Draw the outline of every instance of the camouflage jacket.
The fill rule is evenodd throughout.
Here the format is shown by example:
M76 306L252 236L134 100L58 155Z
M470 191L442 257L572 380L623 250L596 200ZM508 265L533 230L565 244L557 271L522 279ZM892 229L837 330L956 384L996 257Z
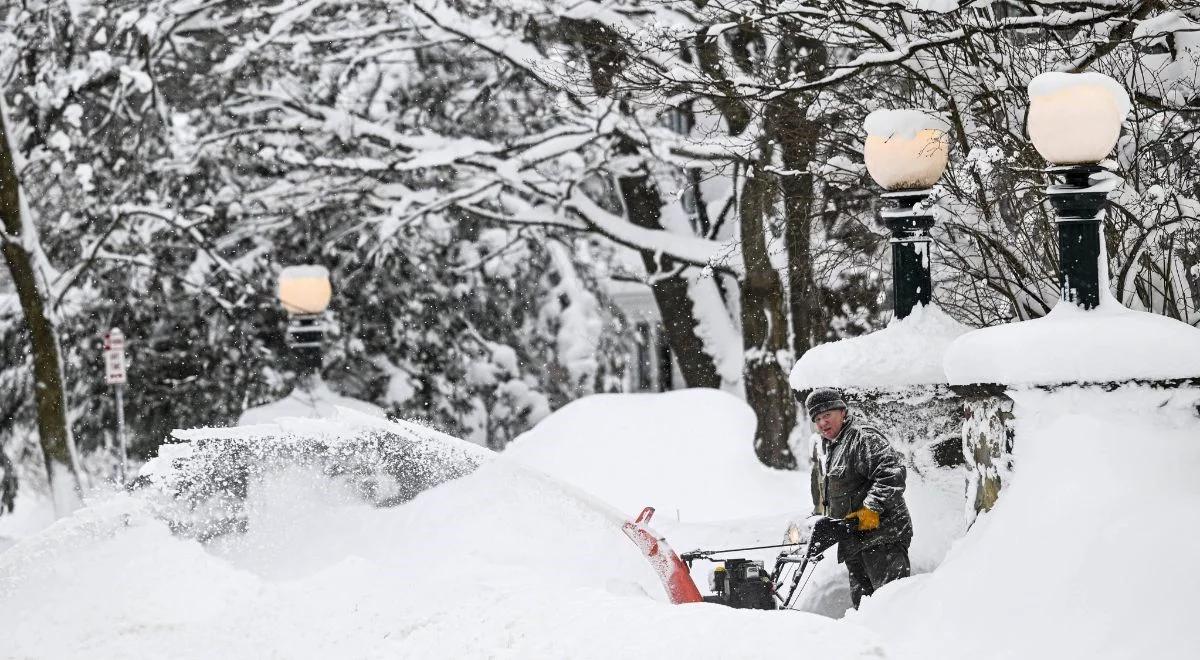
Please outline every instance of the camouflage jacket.
M842 561L867 549L891 543L910 544L913 532L911 518L903 496L906 478L906 470L899 454L878 430L858 423L853 417L848 417L838 437L831 441L820 438L816 441L812 486L815 512L839 519L864 506L880 513L880 525L877 530L855 533L853 537L839 544L838 560Z

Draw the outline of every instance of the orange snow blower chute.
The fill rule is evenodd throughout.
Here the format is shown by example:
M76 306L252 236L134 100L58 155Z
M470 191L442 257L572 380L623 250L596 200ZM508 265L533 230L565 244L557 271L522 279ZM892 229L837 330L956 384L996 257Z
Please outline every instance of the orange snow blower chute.
M702 602L703 598L691 576L688 567L665 541L646 526L655 512L653 507L645 507L633 522L624 522L622 530L638 547L651 564L667 592L672 603L677 604Z

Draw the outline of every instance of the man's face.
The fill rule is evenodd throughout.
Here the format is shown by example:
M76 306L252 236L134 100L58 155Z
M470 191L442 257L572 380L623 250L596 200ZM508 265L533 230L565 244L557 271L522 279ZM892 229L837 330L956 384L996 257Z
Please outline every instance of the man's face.
M820 434L827 439L833 439L839 434L844 424L846 416L846 410L838 408L826 411L820 413L815 417L814 422Z

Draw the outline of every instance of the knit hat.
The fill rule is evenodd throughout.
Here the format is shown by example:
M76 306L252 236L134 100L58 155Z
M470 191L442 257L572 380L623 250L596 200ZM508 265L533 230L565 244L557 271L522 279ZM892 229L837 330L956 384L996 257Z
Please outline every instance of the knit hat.
M847 406L840 391L833 388L818 388L809 394L805 402L805 407L811 419L815 421L816 416L826 411L836 409L841 409L846 410Z

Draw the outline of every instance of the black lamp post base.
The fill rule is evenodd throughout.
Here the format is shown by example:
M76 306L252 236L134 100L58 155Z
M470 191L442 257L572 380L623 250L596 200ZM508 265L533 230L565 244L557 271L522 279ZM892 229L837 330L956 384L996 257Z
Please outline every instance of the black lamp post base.
M289 320L287 331L287 343L292 355L297 372L303 379L320 373L323 365L323 342L325 331L323 315L292 315Z
M927 305L931 302L932 284L930 268L930 255L931 239L928 232L934 226L934 216L926 209L920 208L920 203L929 197L930 190L886 192L882 197L891 204L880 210L880 220L891 232L893 286L892 291L894 314L896 318L906 318L919 305Z
M1091 176L1107 171L1098 165L1086 164L1049 168L1046 172L1051 180L1046 192L1056 213L1060 263L1060 297L1087 310L1098 307L1100 302L1100 287L1106 283L1100 281L1100 260L1108 255L1102 255L1100 230L1108 193L1113 187L1112 179L1104 179L1094 184Z

